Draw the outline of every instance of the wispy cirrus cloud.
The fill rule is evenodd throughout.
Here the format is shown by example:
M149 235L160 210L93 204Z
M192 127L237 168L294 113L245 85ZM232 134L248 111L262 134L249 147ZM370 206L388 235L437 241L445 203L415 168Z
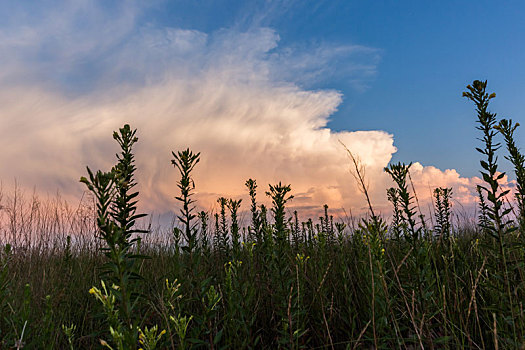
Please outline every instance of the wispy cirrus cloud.
M17 176L25 185L51 191L57 188L74 198L84 189L77 181L87 163L94 168L110 168L116 148L111 132L126 122L139 129L140 141L136 149L139 181L143 207L147 210L165 211L173 208L177 175L170 163L171 151L190 147L203 155L195 174L199 201L204 208L210 208L219 194L235 197L245 196L244 180L255 177L263 190L268 183L280 181L291 183L296 194L295 205L309 209L326 203L335 208L362 208L364 202L348 171L349 163L341 141L360 158L366 167L372 200L381 210L387 211L385 188L392 184L383 171L396 151L393 136L385 131L333 131L327 127L328 120L342 102L342 94L334 90L308 90L302 86L308 82L333 73L341 59L346 62L341 73L356 81L356 90L365 87L374 76L381 54L378 49L355 45L339 46L328 43L281 48L279 34L269 27L253 26L247 29L225 28L207 33L190 28L162 27L141 18L142 9L138 4L107 7L102 2L80 1L51 5L39 10L38 18L26 13L23 7L17 11L19 18L0 26L0 64L1 145L0 162L9 165L0 168L0 178L6 180ZM445 185L458 188L465 201L472 200L470 180L462 178L453 170L444 171L415 164L413 176L417 185L434 186Z

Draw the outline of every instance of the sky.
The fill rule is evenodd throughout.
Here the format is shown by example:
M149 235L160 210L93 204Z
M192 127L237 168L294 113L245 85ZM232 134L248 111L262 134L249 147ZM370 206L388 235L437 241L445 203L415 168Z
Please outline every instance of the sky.
M19 2L0 0L0 178L4 188L12 185L14 179L25 188L51 193L58 191L73 200L80 197L84 188L78 182L88 164L93 169L110 169L118 149L110 135L126 122L138 129L139 142L136 148L139 187L143 209L162 213L175 207L177 173L171 164L171 152L189 147L202 155L195 173L197 197L201 208L212 211L217 197L247 198L243 182L251 177L259 182L259 196L262 200L268 183L290 183L295 197L292 205L308 212L326 203L335 210L360 211L366 204L349 171L350 163L341 141L364 163L373 203L384 214L389 211L385 190L393 184L382 169L391 162L413 162L412 177L421 202L430 199L432 187L452 186L456 205L467 206L475 201L475 184L479 183L478 133L473 105L460 95L474 79L489 80L488 90L498 93L490 108L500 116L520 122L525 88L523 1L460 1L427 2L417 1L158 1L55 1ZM512 180L511 169L500 154L501 162ZM518 144L523 137L523 130L517 129Z

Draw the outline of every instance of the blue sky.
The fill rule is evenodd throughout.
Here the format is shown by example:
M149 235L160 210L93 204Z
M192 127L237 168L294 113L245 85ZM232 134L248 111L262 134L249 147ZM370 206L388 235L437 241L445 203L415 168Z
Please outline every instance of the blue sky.
M525 22L523 16L525 5L522 1L439 1L325 1L283 2L261 1L257 2L235 1L176 1L160 5L149 12L145 19L171 26L178 26L210 32L226 27L248 28L254 25L268 26L275 29L280 38L279 46L307 47L316 43L329 43L335 45L361 45L377 49L379 56L375 73L364 82L367 88L357 89L352 82L354 76L345 73L345 59L334 60L332 74L304 84L308 88L328 88L340 90L344 95L344 101L331 119L329 126L337 130L385 130L395 135L395 143L398 148L393 160L407 161L419 161L442 168L455 168L467 176L478 175L477 153L472 149L476 146L473 107L460 95L466 85L475 79L487 79L491 90L496 91L498 96L492 107L500 116L509 117L519 121L522 117L525 84L523 63L525 59Z
M0 162L11 166L0 170L0 180L17 178L26 186L78 195L82 189L77 180L88 164L95 168L111 167L115 146L110 138L111 132L126 122L139 129L141 140L137 153L141 191L152 210L172 206L176 174L170 166L170 151L190 147L203 153L198 176L200 202L211 207L218 195L245 196L243 182L253 176L262 184L281 181L291 183L296 195L295 205L310 208L327 203L334 207L361 208L364 203L348 172L348 160L339 139L365 163L375 205L387 209L385 190L392 183L382 170L390 161L416 162L412 173L415 185L429 197L430 187L452 186L460 203L473 203L479 166L473 105L460 95L474 79L488 79L490 90L498 93L491 110L520 122L525 88L522 14L525 3L505 2L340 1L78 1L0 2L0 99L3 123L0 127ZM518 128L518 143L524 138Z

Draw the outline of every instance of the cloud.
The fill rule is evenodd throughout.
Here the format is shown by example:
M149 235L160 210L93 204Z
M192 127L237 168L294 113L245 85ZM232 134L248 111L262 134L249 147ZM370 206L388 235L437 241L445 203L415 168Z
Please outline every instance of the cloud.
M131 0L127 6L106 7L97 2L80 0L58 2L44 1L28 6L22 3L2 4L4 20L0 26L0 50L4 53L0 59L2 66L0 80L3 84L20 85L37 82L48 87L56 87L78 88L92 82L92 77L103 74L107 68L103 60L133 35L140 6Z
M4 53L0 70L0 102L2 106L0 127L1 163L0 176L4 181L16 177L27 186L36 185L40 190L53 191L57 188L72 198L79 196L83 188L78 182L86 164L95 169L107 169L112 165L117 148L111 137L112 131L127 123L138 129L139 141L136 151L141 202L144 210L161 212L174 209L177 173L170 163L171 152L189 147L201 154L202 161L195 170L197 198L204 209L212 208L218 196L245 197L244 181L251 177L257 179L260 188L259 197L263 198L268 183L291 183L296 197L294 204L307 210L327 203L334 208L345 208L360 211L366 204L349 171L350 162L340 140L361 159L366 168L366 174L373 203L384 213L389 211L384 190L392 184L383 169L396 151L393 136L385 131L334 131L327 128L328 119L342 102L342 93L332 90L307 90L299 84L328 73L331 61L345 59L347 78L356 80L356 88L365 86L376 70L380 50L360 46L339 46L323 44L301 49L279 46L279 35L272 28L258 27L243 31L230 28L207 33L188 28L160 27L140 20L141 8L137 5L107 9L96 3L84 1L44 10L41 21L25 18L0 28L0 49ZM477 180L461 178L455 170L445 171L415 163L412 169L416 188L431 186L454 186L458 201L472 202L472 185Z
M437 187L445 187L452 188L453 198L452 206L467 213L472 213L476 210L475 206L478 199L478 195L476 189L478 185L488 187L481 178L476 176L471 178L461 177L459 173L454 169L447 169L443 171L433 166L424 166L417 161L411 167L410 171L419 200L426 206L431 202L433 189ZM510 190L506 198L509 201L514 202L513 194L516 184L516 180L510 180L506 174L500 181L500 187L501 191ZM483 193L486 199L486 192Z

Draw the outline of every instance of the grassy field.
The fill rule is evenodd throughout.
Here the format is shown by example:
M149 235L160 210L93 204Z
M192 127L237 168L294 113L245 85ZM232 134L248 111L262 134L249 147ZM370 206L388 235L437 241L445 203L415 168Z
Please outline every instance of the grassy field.
M134 155L135 131L126 125L113 135L122 150L113 169L107 172L91 172L82 180L92 195L75 209L60 201L25 200L16 191L4 205L0 261L0 348L38 349L97 348L127 349L252 348L404 349L409 348L470 349L525 348L525 255L525 180L524 159L513 139L517 125L508 120L499 121L487 108L492 96L485 92L486 83L475 81L463 95L475 103L480 140L481 165L485 186L478 187L480 216L475 222L451 223L451 188L437 188L434 192L435 211L432 222L417 210L407 180L410 164L392 164L385 169L397 186L385 191L394 211L388 223L376 214L370 201L368 215L354 225L332 217L327 206L319 219L300 222L296 213L290 217L285 207L291 198L291 187L278 183L263 193L273 201L269 208L258 204L258 187L254 179L245 182L250 198L250 223L243 228L239 223L240 201L219 197L217 213L196 212L192 195L194 186L191 174L199 160L199 154L188 150L173 153L173 164L180 173L177 198L181 208L175 228L167 230L140 227L144 220L137 212L138 193L134 191ZM497 160L498 138L503 140L517 179L516 193L501 191ZM368 199L361 166L349 151L356 179Z

